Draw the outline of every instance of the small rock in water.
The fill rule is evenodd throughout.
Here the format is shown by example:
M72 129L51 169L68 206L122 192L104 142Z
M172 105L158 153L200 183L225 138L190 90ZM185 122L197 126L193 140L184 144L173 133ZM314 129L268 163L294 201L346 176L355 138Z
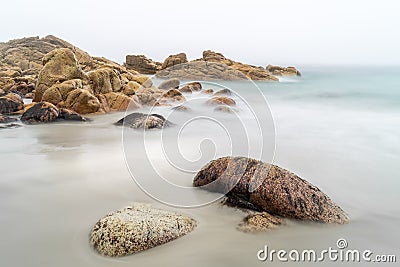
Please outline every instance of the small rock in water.
M232 98L221 96L217 96L212 98L207 101L207 104L214 105L227 105L231 106L236 105L236 103Z
M218 112L229 113L234 113L235 111L230 107L226 105L221 105L216 107L215 106L214 111Z
M239 231L246 232L251 232L251 233L267 231L273 229L277 228L280 225L284 224L284 220L278 216L274 216L266 212L259 212L261 213L257 213L251 214L245 217L242 223L239 224L237 228Z
M157 209L145 204L136 203L133 206L125 208L109 214L97 222L94 226L91 233L90 238L91 245L101 254L107 256L123 256L135 253L161 245L183 236L192 231L196 226L196 221L190 217L173 212Z
M254 159L242 157L224 157L212 161L200 170L194 179L193 186L204 186L205 189L215 192L226 193L228 197L233 197L241 199L243 203L248 203L260 210L265 211L273 215L303 220L307 220L328 223L336 223L341 224L346 223L350 220L343 210L318 188L293 173L277 166L259 161Z
M178 89L180 84L180 81L178 79L174 78L173 78L162 82L158 87L158 88L163 90L174 89Z
M183 105L178 105L180 106L176 106L172 108L173 110L178 111L191 111L191 108L187 106Z
M135 113L131 113L114 124L119 125L123 125L131 128L138 129L161 129L165 127L173 126L174 124L171 122L167 120L162 116L158 114L153 114Z
M228 95L232 95L232 94L231 90L227 89L222 89L218 91L213 94L213 96L219 96Z

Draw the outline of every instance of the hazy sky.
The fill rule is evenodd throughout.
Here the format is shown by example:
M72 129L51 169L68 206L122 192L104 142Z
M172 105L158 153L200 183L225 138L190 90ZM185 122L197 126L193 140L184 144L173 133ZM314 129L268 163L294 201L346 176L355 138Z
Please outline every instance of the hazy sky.
M29 36L44 36L50 34L56 35L97 56L104 56L119 62L123 62L126 54L143 54L160 61L172 53L186 52L189 58L199 58L203 50L210 49L221 52L228 57L253 64L365 64L400 64L400 1L396 0L363 1L353 0L248 0L244 1L226 0L179 1L173 0L158 1L148 0L138 1L106 0L67 0L63 1L47 0L14 0L2 2L0 41Z

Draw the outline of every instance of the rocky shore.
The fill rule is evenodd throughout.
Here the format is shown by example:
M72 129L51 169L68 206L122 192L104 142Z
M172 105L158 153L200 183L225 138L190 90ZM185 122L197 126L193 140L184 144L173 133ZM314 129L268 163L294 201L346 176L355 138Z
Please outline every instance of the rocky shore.
M164 62L156 62L142 55L127 55L125 64L121 65L108 59L93 56L67 42L53 36L48 36L43 38L35 37L19 39L0 44L0 129L20 127L19 121L25 124L40 124L66 120L70 121L87 122L86 114L102 114L115 111L131 111L127 115L113 124L136 129L154 130L175 126L174 122L169 120L158 114L146 114L137 111L143 107L164 106L180 112L190 112L190 108L185 103L190 94L202 94L205 106L212 111L228 113L238 112L235 94L226 88L216 92L211 89L203 87L202 80L236 80L279 81L278 76L301 76L300 72L294 67L282 67L270 65L266 67L254 66L234 61L219 53L208 50L203 52L202 58L190 61L184 53L167 56ZM246 210L248 214L238 226L239 231L250 232L266 231L285 224L285 219L341 224L348 222L349 218L342 209L318 188L294 174L280 167L253 159L238 157L224 157L212 161L200 170L194 178L193 185L209 191L226 194L225 204ZM139 252L172 241L189 233L195 229L197 222L189 216L155 208L144 204L136 203L131 206L111 213L100 219L94 226L90 235L90 242L94 249L104 256L123 256ZM147 74L151 74L163 80L157 87ZM25 99L32 99L33 103L25 104Z

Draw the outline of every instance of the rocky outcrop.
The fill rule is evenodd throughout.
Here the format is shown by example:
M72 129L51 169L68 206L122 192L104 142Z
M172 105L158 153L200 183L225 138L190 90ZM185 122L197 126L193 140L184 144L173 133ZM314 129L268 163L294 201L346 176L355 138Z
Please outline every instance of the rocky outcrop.
M126 67L127 69L136 71L143 74L154 74L159 70L161 69L162 64L158 62L155 62L152 60L143 55L127 55L126 58Z
M20 95L19 95L15 93L9 93L2 96L0 96L0 114L8 114L16 112L22 110L24 105L23 101Z
M162 69L164 69L172 67L176 65L182 64L188 62L187 57L185 53L178 53L180 54L171 55L166 58L162 65Z
M0 43L0 78L2 73L7 76L24 76L28 75L37 76L43 65L42 59L48 53L56 49L63 48L67 48L74 53L83 71L88 71L105 67L110 67L117 69L121 72L125 72L127 71L125 67L105 58L99 57L92 57L86 52L63 40L51 35L49 35L43 38L33 37L12 40L5 43Z
M267 71L276 76L301 76L301 74L299 70L292 66L286 67L275 66L273 65L268 65L266 68Z
M137 129L161 129L165 127L168 127L173 126L173 123L167 120L162 116L158 114L152 114L136 113L131 113L114 124L116 125L123 125L123 126L132 128Z
M53 122L61 119L66 120L82 121L86 121L86 119L75 112L69 110L63 109L59 109L51 103L45 102L34 103L30 108L26 109L21 118L21 121L27 124L45 123L49 122Z
M167 78L168 77L179 77L187 79L212 80L241 80L246 79L272 81L278 81L278 79L265 69L261 67L253 66L234 61L225 57L220 53L219 53L208 50L203 52L203 58L184 64L179 65L173 68L167 69L160 71L156 74L159 77Z
M194 230L196 226L196 221L190 217L173 212L163 210L154 208L148 205L140 204L135 205L113 212L98 221L94 226L90 235L90 244L101 254L107 256L123 256L135 253L155 247L169 242L187 234Z
M158 87L159 89L163 90L174 89L178 89L180 85L180 83L179 79L175 78L172 78L162 82L161 83Z
M228 191L227 196L231 198L237 198L261 211L265 211L273 215L277 215L296 219L330 223L344 224L350 220L343 210L318 188L305 180L290 172L280 167L253 159L241 157L225 157L212 161L199 171L193 182L194 186L204 186L203 188L211 191L224 193Z
M70 49L64 48L56 49L45 55L43 62L44 66L42 70L40 71L37 83L36 88L35 96L33 101L38 102L42 101L42 97L46 90L56 83L60 83L68 80L75 79L86 79L87 77L78 64L74 54Z
M232 98L221 96L216 96L214 97L213 97L207 101L207 104L212 105L226 105L231 106L236 105L236 103Z

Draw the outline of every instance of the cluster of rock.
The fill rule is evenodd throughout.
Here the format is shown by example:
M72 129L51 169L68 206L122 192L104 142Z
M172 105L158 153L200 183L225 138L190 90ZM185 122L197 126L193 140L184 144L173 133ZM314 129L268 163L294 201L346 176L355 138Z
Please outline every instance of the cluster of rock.
M347 223L349 219L343 210L318 188L294 174L280 167L249 158L241 157L224 157L212 161L202 168L194 178L193 185L207 190L226 194L225 204L244 210L249 213L238 226L238 230L245 232L257 232L270 230L285 224L285 218L340 224ZM157 209L141 204L135 205L112 213L99 220L92 229L90 238L92 246L100 253L107 256L119 256L128 255L166 243L190 232L196 227L196 221L188 216Z
M300 72L294 67L282 67L269 65L265 68L250 65L234 61L225 57L223 54L208 50L203 52L203 57L189 62L185 53L181 53L168 56L163 63L157 62L147 58L143 55L126 55L126 68L144 73L153 74L161 78L167 78L178 77L183 79L200 80L239 80L248 79L266 81L276 81L280 80L275 76L290 76L294 75L301 76Z
M230 203L234 205L262 212L263 214L253 215L245 219L245 223L239 226L247 231L274 227L282 223L280 216L282 217L326 223L333 223L342 224L347 223L349 219L343 210L318 188L305 180L290 172L280 167L249 158L241 157L224 157L212 161L200 170L194 179L193 185L213 192L226 193Z

